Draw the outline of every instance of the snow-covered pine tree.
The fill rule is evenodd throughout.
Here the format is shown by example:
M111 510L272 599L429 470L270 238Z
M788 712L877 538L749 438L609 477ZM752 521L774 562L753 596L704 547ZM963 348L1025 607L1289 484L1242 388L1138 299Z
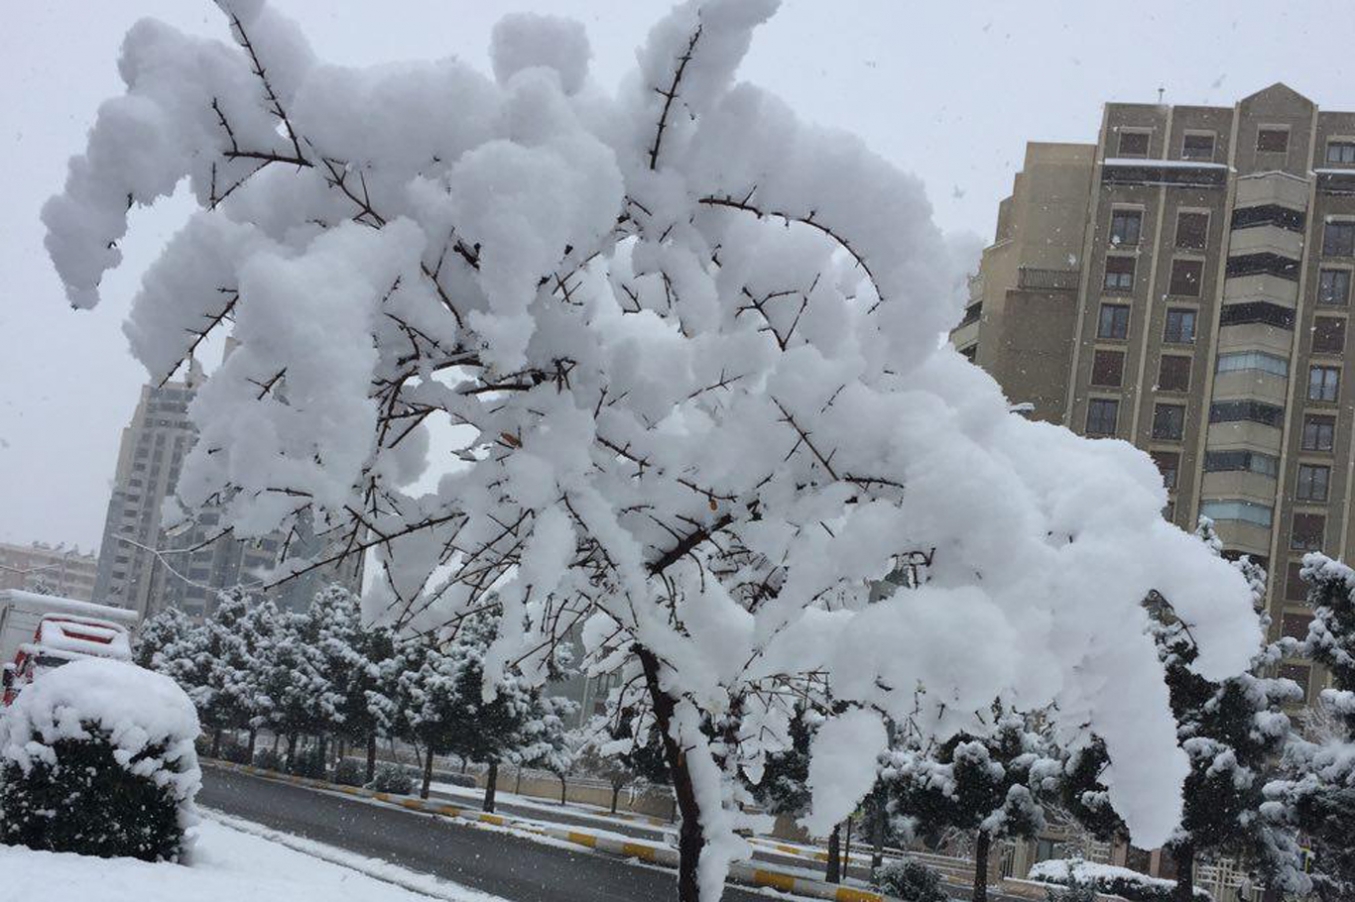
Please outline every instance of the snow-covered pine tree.
M129 33L120 64L127 95L106 102L62 193L44 208L49 250L74 306L94 306L104 272L118 264L130 206L151 204L183 184L201 207L146 274L126 332L155 379L172 372L209 335L229 331L235 350L200 387L192 412L200 432L176 491L189 510L222 498L221 516L243 538L309 523L337 539L335 552L289 573L372 550L378 561L371 606L418 630L456 626L495 597L502 624L483 668L491 690L516 669L529 685L544 683L554 647L582 625L590 671L603 648L621 650L615 667L648 694L681 811L679 897L718 899L730 860L747 856L738 771L777 749L780 681L814 672L828 678L842 707L823 724L811 749L809 829L826 833L868 794L888 739L883 719L907 715L920 682L948 714L927 719L943 737L976 726L990 699L1007 693L1024 710L1058 699L1065 731L1089 726L1104 738L1113 774L1110 797L1142 845L1164 841L1179 817L1179 786L1186 773L1140 601L1153 588L1171 598L1201 645L1196 668L1213 680L1245 670L1259 633L1240 578L1160 517L1165 491L1148 457L1120 443L1087 441L1014 414L992 380L934 339L959 320L963 286L919 184L849 136L803 124L782 101L734 76L773 0L688 0L655 25L620 91L590 85L584 28L549 16L510 15L493 31L491 79L458 60L358 70L320 63L295 26L260 0L220 0L232 41L204 39L144 20ZM911 547L935 548L926 586L872 603L869 588ZM424 495L428 423L462 427L461 465Z
M911 742L892 752L885 758L884 779L893 801L892 810L909 824L914 832L934 840L950 829L972 832L975 866L972 900L986 902L990 851L994 840L1033 837L1044 825L1044 812L1037 797L1060 771L1060 764L1032 720L995 704L993 711L994 728L979 736L959 734L940 744Z
M184 638L194 627L191 619L176 607L165 607L144 621L135 635L133 662L146 669L160 670L155 661L157 655L161 654L165 648L184 642Z
M1326 735L1295 738L1286 752L1284 778L1265 787L1276 817L1302 830L1312 853L1312 880L1318 896L1326 902L1349 899L1355 894L1355 801L1355 570L1318 552L1304 557L1301 575L1308 584L1307 602L1314 614L1301 653L1328 667L1333 686L1323 691L1319 703L1328 725Z
M286 767L290 772L296 765L296 745L301 736L319 736L336 724L342 696L328 678L324 653L319 644L319 626L322 619L311 608L307 612L279 611L272 632L261 647L259 657L261 661L259 688L268 701L267 724L274 732L286 738Z
M213 611L203 621L200 643L197 649L204 682L188 691L197 706L201 723L211 736L211 755L219 758L223 731L248 728L254 713L257 662L245 628L252 603L249 593L238 587L219 592Z

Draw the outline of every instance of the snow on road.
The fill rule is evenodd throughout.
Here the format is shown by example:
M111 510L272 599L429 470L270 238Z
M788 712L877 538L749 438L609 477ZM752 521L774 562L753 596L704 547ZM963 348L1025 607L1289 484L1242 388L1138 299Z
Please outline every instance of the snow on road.
M286 837L287 846L273 840L284 838L260 826L230 818L217 819L206 817L198 828L191 865L153 864L132 859L105 859L0 845L0 901L88 899L103 902L182 902L188 900L285 899L291 902L424 902L431 897L449 902L505 902L499 898L317 843Z

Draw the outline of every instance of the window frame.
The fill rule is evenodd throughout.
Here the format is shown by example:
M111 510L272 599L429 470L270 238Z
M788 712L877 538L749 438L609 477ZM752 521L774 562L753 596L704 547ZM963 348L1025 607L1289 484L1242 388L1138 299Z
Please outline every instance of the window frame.
M1340 394L1341 367L1327 364L1310 364L1309 369L1307 396L1307 401L1321 403L1338 403Z
M1180 149L1180 159L1185 160L1203 162L1213 162L1217 153L1217 132L1208 130L1192 129L1185 129L1182 134ZM1187 141L1192 138L1207 138L1209 142L1209 153L1207 157L1187 155Z
M1194 361L1192 356L1177 354L1162 354L1159 358L1157 385L1158 391L1175 392L1189 392ZM1172 376L1175 377L1184 372L1184 384L1173 383L1169 385L1164 381L1164 377L1168 372L1168 367L1172 368Z
M1117 294L1128 294L1133 292L1137 274L1137 256L1130 254L1107 254L1103 268L1103 292ZM1128 271L1124 272L1117 270L1113 272L1110 265L1112 260L1128 262ZM1127 276L1127 284L1120 284L1121 278ZM1112 276L1117 276L1115 284L1111 283Z
M1202 296L1205 259L1192 257L1173 257L1169 268L1167 294L1172 297L1193 298L1198 298ZM1178 267L1191 267L1196 267L1193 286L1193 293L1178 290ZM1182 285L1189 288L1191 279L1187 277L1182 279Z
M1346 342L1346 319L1339 316L1315 316L1312 327L1310 348L1313 354L1326 355L1340 355L1344 354Z
M1349 307L1352 279L1352 269L1348 267L1330 266L1320 266L1319 272L1316 301L1317 306L1340 308ZM1337 277L1342 277L1344 281L1344 292L1339 300L1330 300L1326 284L1328 276Z
M1118 434L1118 418L1120 403L1119 398L1097 397L1088 398L1088 403L1086 415L1084 422L1084 433L1089 436L1114 436ZM1105 410L1108 406L1111 412L1109 431L1093 431L1092 427L1094 410ZM1098 425L1103 425L1104 417L1097 417Z
M1308 463L1300 461L1295 480L1295 500L1300 502L1319 503L1328 503L1330 495L1331 466L1322 464ZM1317 474L1321 474L1320 480Z
M1322 257L1348 258L1355 256L1355 218L1334 216L1324 220L1321 250ZM1334 228L1348 230L1348 248L1346 240L1341 242L1340 247L1332 248L1334 241L1332 237Z
M1162 340L1164 344L1191 345L1196 344L1196 338L1199 312L1197 308L1192 307L1172 306L1167 308L1164 317L1163 336ZM1188 316L1189 320L1189 330L1188 337L1182 337L1179 327L1174 334L1172 327L1174 316L1183 322Z
M1209 210L1193 208L1178 208L1177 213L1173 238L1173 248L1181 250L1204 252L1208 250L1209 232L1212 218ZM1186 217L1202 217L1204 221L1198 244L1192 244L1182 243L1182 220Z
M1092 367L1089 384L1097 388L1122 388L1124 383L1125 351L1120 349L1094 348L1092 358ZM1113 366L1108 367L1115 376L1115 381L1097 381L1107 376L1106 370L1102 368L1103 361L1109 362L1113 360L1117 363Z
M1179 476L1181 452L1176 450L1163 450L1150 450L1149 454L1158 468L1163 478L1164 486L1168 491L1175 491L1179 481Z
M1097 339L1120 341L1127 340L1132 315L1130 304L1110 302L1101 302L1098 312ZM1119 324L1123 326L1123 335L1105 334L1103 328L1107 323L1106 316L1107 312L1111 313L1111 321L1112 326ZM1118 315L1119 311L1123 311L1123 323L1120 323Z
M1323 159L1325 163L1337 165L1355 165L1355 136L1339 135L1327 136ZM1349 150L1350 159L1332 159L1332 151L1333 147L1343 147Z
M1166 402L1157 402L1154 406L1150 432L1151 438L1156 441L1183 441L1186 429L1186 405L1178 403ZM1164 431L1159 431L1164 422L1174 428L1175 434ZM1163 421L1162 414L1171 414L1170 419Z
M1107 243L1110 248L1133 248L1141 246L1143 238L1143 222L1145 215L1145 208L1141 206L1115 205L1112 209L1107 234ZM1124 240L1116 241L1116 221L1123 218L1131 218L1136 222L1134 240L1130 241Z
M1300 448L1305 451L1330 453L1334 451L1337 422L1337 417L1333 414L1306 413L1301 423ZM1325 437L1326 441L1325 446L1321 440Z
M1255 142L1255 153L1262 154L1287 155L1289 151L1289 146L1291 134L1291 127L1287 124L1263 124L1258 125ZM1284 146L1280 149L1273 149L1262 146L1262 136L1268 133L1284 135Z
M1133 126L1117 126L1112 130L1117 134L1115 158L1136 159L1148 159L1151 154L1152 138L1154 131L1153 127ZM1142 153L1127 153L1124 148L1124 140L1126 136L1142 136L1144 140L1144 148Z
M1289 550L1320 551L1325 543L1327 520L1326 514L1297 511L1292 514L1289 533ZM1315 537L1309 533L1300 534L1299 524L1301 517L1308 527L1319 524L1318 535Z

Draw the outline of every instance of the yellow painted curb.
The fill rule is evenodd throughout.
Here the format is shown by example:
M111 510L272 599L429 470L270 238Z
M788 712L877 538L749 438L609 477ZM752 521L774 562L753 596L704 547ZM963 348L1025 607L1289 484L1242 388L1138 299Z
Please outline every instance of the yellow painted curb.
M505 825L505 818L502 816L494 814L482 813L477 818L482 822L489 823L494 825L501 826Z
M403 807L413 810L424 810L424 803L419 799L403 799L398 803Z
M647 845L628 842L622 843L622 854L629 857L637 857L648 861L652 861L656 859L656 851L654 847Z
M446 816L455 817L459 816L462 812L462 809L458 807L450 805L442 805L437 810L438 813Z
M869 891L859 890L854 888L844 887L838 889L836 895L837 902L883 902L883 897L881 894Z
M373 798L379 801L387 802L391 801L391 797L388 793L380 792L374 792L372 798Z
M754 885L770 887L785 892L793 891L796 881L794 877L789 875L758 869L754 871L753 879Z
M571 831L568 834L568 841L591 848L596 847L597 839L595 835Z

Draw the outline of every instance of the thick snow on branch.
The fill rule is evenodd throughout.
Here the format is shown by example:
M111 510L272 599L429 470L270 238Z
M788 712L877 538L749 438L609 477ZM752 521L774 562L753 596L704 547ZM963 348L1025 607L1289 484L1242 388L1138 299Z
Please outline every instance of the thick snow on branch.
M151 204L187 177L202 208L147 275L126 330L154 376L165 377L210 333L230 333L233 351L200 391L191 412L203 435L186 462L180 499L222 504L240 536L308 521L342 554L373 553L380 566L366 612L448 633L487 608L503 614L484 667L491 682L513 669L542 681L557 644L581 631L587 663L672 700L666 729L685 744L713 862L739 855L736 768L755 773L785 735L787 685L809 679L839 710L815 743L824 761L851 759L850 775L813 778L819 827L856 804L882 717L910 718L936 734L973 730L996 696L1021 709L1053 703L1070 742L1095 730L1113 759L1105 783L1142 847L1161 843L1177 823L1185 771L1142 601L1154 589L1168 597L1200 645L1199 670L1214 679L1244 670L1260 639L1246 584L1233 568L1160 518L1166 494L1149 458L1124 443L1090 440L1013 415L995 383L935 339L959 318L957 280L920 184L848 136L803 123L782 100L733 79L756 26L775 11L775 2L685 2L653 29L633 75L614 97L589 82L583 29L548 17L510 16L493 33L493 79L454 59L355 70L316 61L294 27L260 4L227 3L229 40L204 42L148 21L128 35L122 65L127 94L106 103L63 192L45 208L49 248L74 304L91 307L125 228L128 203ZM872 588L911 550L931 553L930 582L882 599ZM465 438L454 459L427 459L431 426ZM429 470L442 475L436 490L415 497L407 487ZM712 894L720 866L701 867ZM642 675L637 649L656 664Z

